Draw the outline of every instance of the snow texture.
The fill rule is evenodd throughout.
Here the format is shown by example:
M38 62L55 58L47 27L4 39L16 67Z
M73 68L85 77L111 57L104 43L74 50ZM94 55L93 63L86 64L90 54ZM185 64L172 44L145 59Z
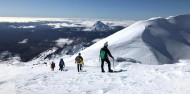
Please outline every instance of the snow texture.
M114 73L101 73L99 67L84 66L83 71L78 73L75 66L68 66L66 67L68 71L62 71L62 72L58 70L58 62L56 62L56 67L55 71L51 71L50 65L47 66L43 64L31 67L31 65L14 65L8 66L4 64L0 65L1 69L0 74L1 72L0 79L0 93L3 94L79 94L77 93L84 94L126 94L126 92L129 94L190 94L190 65L189 60L181 60L181 62L176 64L164 65L144 65L125 62L120 63L116 68L116 70L123 70L122 72ZM68 61L65 65L69 65ZM98 63L100 62L95 62Z

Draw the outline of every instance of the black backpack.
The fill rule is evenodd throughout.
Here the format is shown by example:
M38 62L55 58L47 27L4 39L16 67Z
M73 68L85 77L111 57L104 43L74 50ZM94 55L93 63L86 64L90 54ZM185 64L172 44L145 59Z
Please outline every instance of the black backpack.
M75 59L75 60L77 63L81 62L81 57L79 56L78 55Z

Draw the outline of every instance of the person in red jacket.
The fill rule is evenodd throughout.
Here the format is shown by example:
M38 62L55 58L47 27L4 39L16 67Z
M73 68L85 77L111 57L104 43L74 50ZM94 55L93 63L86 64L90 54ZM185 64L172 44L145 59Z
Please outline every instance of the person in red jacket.
M55 65L55 64L52 60L51 66L51 70L54 71Z

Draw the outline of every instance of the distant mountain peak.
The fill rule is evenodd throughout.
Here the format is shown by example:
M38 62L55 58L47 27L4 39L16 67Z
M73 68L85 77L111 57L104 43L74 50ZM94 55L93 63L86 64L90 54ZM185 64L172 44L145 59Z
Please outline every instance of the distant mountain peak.
M96 24L95 22L94 26L97 25L106 25L104 23L100 21L96 21Z
M112 29L112 28L100 21L98 21L93 25L92 30L95 31L107 31Z

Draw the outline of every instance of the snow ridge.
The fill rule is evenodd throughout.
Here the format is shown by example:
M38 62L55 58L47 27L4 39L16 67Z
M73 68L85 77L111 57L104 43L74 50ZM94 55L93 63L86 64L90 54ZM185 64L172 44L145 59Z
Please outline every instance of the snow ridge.
M130 26L106 38L99 41L93 45L81 52L84 56L86 62L91 62L89 65L98 65L93 63L92 61L98 61L99 51L105 42L108 41L109 47L110 50L115 58L119 57L135 59L136 61L140 61L144 64L169 64L178 62L178 60L182 59L186 59L190 58L190 27L189 28L190 22L190 15L186 14L188 15L181 15L169 18L160 18L162 17L141 21L137 22Z

